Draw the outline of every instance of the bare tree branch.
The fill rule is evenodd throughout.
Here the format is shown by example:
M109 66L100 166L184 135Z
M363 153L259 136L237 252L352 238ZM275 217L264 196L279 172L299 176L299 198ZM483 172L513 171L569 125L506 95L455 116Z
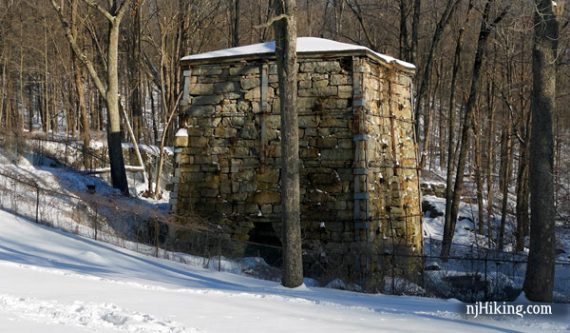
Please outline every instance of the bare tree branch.
M99 77L92 63L84 53L78 45L76 39L74 38L70 28L70 24L64 15L62 9L55 1L56 0L51 0L51 4L58 15L64 29L65 35L70 44L73 51L76 55L79 60L85 65L93 81L101 96L106 97L106 87Z
M258 25L254 26L255 29L259 29L268 28L270 27L277 22L281 20L287 20L289 19L288 15L284 14L280 14L282 15L275 16L271 18L265 23Z
M111 13L99 5L99 4L92 0L81 0L85 3L91 7L97 10L102 14L112 23L114 22L115 18ZM123 4L127 2L126 0Z
M128 4L129 4L133 1L131 0L126 0L122 2L118 9L115 18L116 16L116 20L121 21L124 16L126 12L129 7ZM140 5L145 0L137 0L136 6Z
M369 46L374 50L378 50L377 46L372 40L368 30L364 22L364 18L361 6L360 5L357 0L354 0L354 3L348 2L347 3L352 12L356 15L357 19L358 20L363 32Z

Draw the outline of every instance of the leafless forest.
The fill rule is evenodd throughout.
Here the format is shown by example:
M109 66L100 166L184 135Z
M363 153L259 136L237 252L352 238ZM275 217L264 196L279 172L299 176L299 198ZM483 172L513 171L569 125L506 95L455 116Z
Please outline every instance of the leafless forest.
M297 0L297 36L315 36L367 46L371 49L417 64L414 104L422 170L425 177L443 177L447 184L446 224L454 224L459 200L468 198L479 205L478 228L481 233L494 215L503 217L499 228L486 228L501 250L504 243L504 225L509 214L517 219L517 250L524 248L524 237L530 230L530 184L533 83L533 50L538 2L552 5L552 15L558 24L553 70L546 77L556 83L555 106L553 114L554 191L556 219L568 222L570 214L570 114L567 109L570 104L570 10L564 6L564 1L458 0ZM106 139L111 150L122 142L135 142L158 146L170 145L178 120L174 117L182 87L179 59L185 55L272 40L274 36L273 28L266 23L275 15L271 0L0 0L0 130L8 137L24 136L33 131L71 136L87 146L94 140ZM111 169L125 167L121 154L110 154ZM112 172L113 184L124 191L126 186L120 172ZM444 236L444 248L451 243L452 233Z

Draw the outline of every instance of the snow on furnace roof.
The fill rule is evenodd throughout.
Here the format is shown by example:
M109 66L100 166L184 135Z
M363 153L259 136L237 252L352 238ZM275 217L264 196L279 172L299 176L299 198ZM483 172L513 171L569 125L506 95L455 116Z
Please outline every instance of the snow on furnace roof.
M339 42L327 39L311 37L301 37L297 39L297 51L299 54L308 53L331 53L340 52L359 51L368 53L386 63L390 64L394 63L408 69L416 69L415 65L374 51L366 47L362 46ZM246 56L271 54L275 52L275 41L267 42L238 47L219 50L209 52L186 56L181 59L183 61L195 61L211 59L232 58Z

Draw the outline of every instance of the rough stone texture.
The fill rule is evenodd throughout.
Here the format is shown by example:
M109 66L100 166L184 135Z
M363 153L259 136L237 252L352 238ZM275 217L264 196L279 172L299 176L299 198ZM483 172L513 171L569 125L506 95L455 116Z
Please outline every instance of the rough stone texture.
M363 284L367 290L379 290L384 273L388 270L417 281L421 267L417 260L394 259L393 254L421 254L422 246L420 197L411 103L411 73L383 65L367 57L344 57L320 59L299 58L298 89L298 105L300 136L302 215L304 246L312 255L304 257L306 273L323 278L334 275ZM271 222L278 236L281 212L279 187L280 131L279 102L275 63L258 60L191 66L189 100L183 102L181 115L188 130L188 145L178 148L174 198L171 209L179 216L197 214L222 227L222 232L235 239L246 240L255 222Z
M446 186L446 184L442 182L440 183L420 182L421 187L421 191L422 195L427 196L434 196L442 198L445 198Z

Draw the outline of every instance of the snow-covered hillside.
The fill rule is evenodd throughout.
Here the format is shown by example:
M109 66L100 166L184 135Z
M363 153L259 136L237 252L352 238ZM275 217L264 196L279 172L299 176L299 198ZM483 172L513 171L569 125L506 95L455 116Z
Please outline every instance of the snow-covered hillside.
M458 302L423 298L360 294L335 290L304 287L293 290L285 289L273 282L258 280L228 273L210 271L145 256L106 244L49 229L0 211L0 332L287 332L538 332L565 331L570 329L569 317L518 318L514 317L471 319L461 316L464 306Z

